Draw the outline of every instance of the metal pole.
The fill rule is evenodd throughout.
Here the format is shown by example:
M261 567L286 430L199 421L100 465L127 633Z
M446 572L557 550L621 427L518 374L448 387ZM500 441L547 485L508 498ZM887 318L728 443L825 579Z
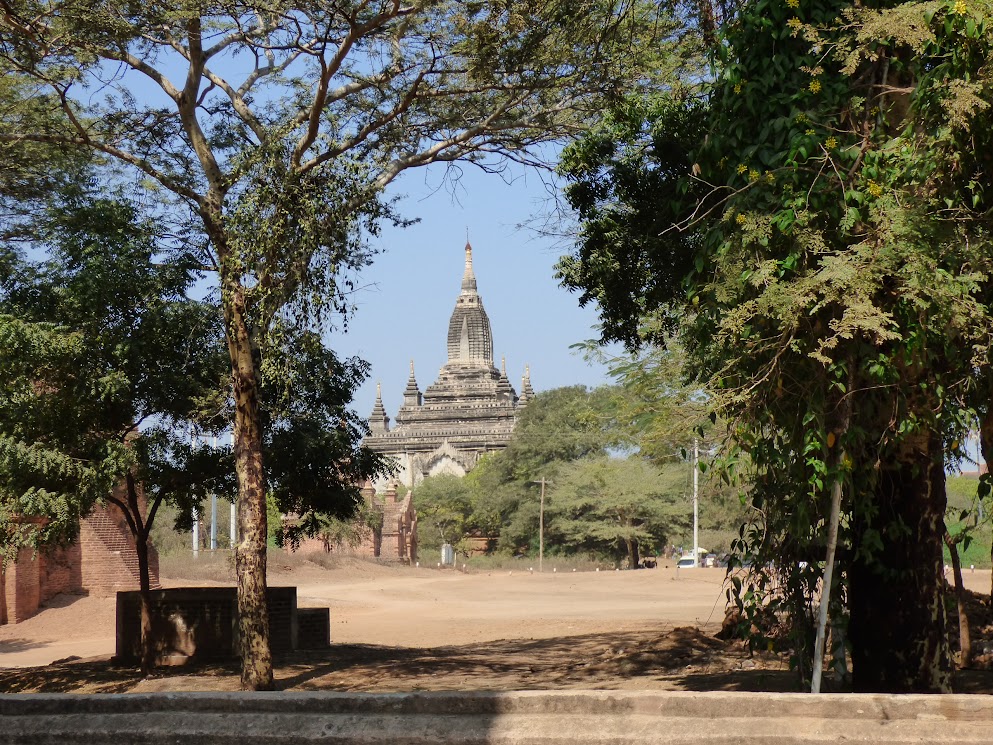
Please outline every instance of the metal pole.
M529 483L541 484L540 497L539 528L539 572L543 572L544 526L544 512L545 490L546 484L551 484L554 482L548 482L544 477L539 481L533 481Z
M543 539L544 525L544 511L545 481L544 476L541 480L540 503L539 528L539 572L543 572L543 551L544 543Z
M699 543L698 534L699 530L698 511L698 460L699 456L698 451L698 440L694 437L693 466L693 543L694 549L693 558L695 567L699 562Z
M199 519L198 510L194 507L193 514L192 543L193 555L196 559L199 555Z
M216 551L217 547L217 494L212 492L211 495L211 515L210 538L210 547L211 551ZM217 444L217 437L213 436L212 447L216 452Z
M193 557L196 558L199 556L199 514L198 509L194 507L192 515L193 520L192 533L192 547ZM197 441L195 430L191 428L191 447L196 447Z

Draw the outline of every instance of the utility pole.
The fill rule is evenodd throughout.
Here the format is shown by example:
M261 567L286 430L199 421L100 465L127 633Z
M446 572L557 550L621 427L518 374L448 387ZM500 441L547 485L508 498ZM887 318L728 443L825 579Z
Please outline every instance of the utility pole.
M698 439L694 437L693 462L693 552L694 566L699 566L698 512L698 462L699 458L698 447Z
M552 484L552 482L547 482L543 476L540 481L532 481L531 483L541 484L540 497L539 528L539 573L543 572L543 552L544 542L543 538L544 526L544 506L545 490L546 484Z
M213 491L211 494L211 515L210 538L210 549L212 552L217 550L217 495ZM212 442L212 448L216 453L217 445L217 437L214 435Z
M199 517L199 511L197 507L194 507L192 515L193 520L192 531L192 550L194 559L199 557L199 530L200 526ZM190 432L191 440L191 447L195 449L198 445L198 441L195 429L191 428Z

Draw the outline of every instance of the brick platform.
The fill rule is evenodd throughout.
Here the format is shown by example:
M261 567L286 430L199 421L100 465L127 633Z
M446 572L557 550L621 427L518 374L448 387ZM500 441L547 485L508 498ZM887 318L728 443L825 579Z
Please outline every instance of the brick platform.
M192 588L171 588L152 591L153 627L158 664L180 664L187 660L207 660L228 659L236 656L237 620L237 590L233 587L196 587ZM274 653L283 653L301 649L324 649L330 645L330 621L328 608L297 608L297 587L269 587L267 591L271 648ZM136 590L117 594L116 659L123 663L136 663L140 657L140 596Z

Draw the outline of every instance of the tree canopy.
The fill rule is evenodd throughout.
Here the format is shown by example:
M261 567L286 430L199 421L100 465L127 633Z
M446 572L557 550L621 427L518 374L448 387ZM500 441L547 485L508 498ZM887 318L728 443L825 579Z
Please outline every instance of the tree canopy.
M147 5L38 0L15 0L0 7L0 72L23 77L26 83L8 103L0 127L0 143L48 144L88 149L112 160L176 210L162 213L185 231L202 268L216 273L233 384L235 464L239 487L239 637L244 645L242 683L248 689L270 688L273 684L265 602L266 503L260 389L267 375L279 374L282 332L324 329L335 311L347 310L352 273L370 259L365 237L393 213L381 190L405 170L435 162L466 160L497 168L501 158L533 163L540 158L540 144L581 131L605 100L671 72L672 64L659 64L678 43L675 18L653 2L461 2L454 0L366 3L266 2L206 5L185 0ZM35 114L39 103L52 108L41 127Z
M625 311L638 310L661 328L677 320L694 369L710 381L717 409L729 422L728 469L747 465L751 475L750 500L762 518L743 533L737 548L760 566L773 559L783 574L775 584L758 572L750 596L788 612L801 671L808 671L813 648L812 598L823 573L833 496L839 500L840 526L835 619L847 618L856 687L865 690L942 690L948 685L948 655L943 628L941 557L945 457L955 457L968 427L989 412L989 184L990 49L986 6L963 3L864 5L822 0L758 0L740 6L714 49L717 78L694 97L675 95L662 107L630 108L604 120L603 133L614 132L630 110L638 110L643 123L624 126L618 147L573 149L564 164L575 184L568 193L585 224L578 248L562 265L564 282L600 303L607 335L642 343ZM596 268L664 262L677 246L679 273L662 290ZM629 187L589 192L594 178L626 185L629 154L641 150L646 159L633 181L673 199L656 208ZM687 132L670 140L667 152L646 148L646 132ZM633 235L601 228L627 209L635 214ZM638 227L660 214L664 229L645 241ZM677 127L702 106L704 130ZM658 183L672 161L681 167Z

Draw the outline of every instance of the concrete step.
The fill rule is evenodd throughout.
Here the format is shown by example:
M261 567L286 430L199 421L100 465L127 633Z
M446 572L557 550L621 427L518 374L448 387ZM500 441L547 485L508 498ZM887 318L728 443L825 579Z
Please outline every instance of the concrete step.
M145 745L227 743L291 745L316 742L361 745L667 745L791 745L795 743L872 743L876 745L903 745L907 743L993 743L993 695L906 696L843 694L813 696L804 694L572 691L489 692L456 692L387 694L313 693L189 693L73 695L0 695L0 742L15 745Z

